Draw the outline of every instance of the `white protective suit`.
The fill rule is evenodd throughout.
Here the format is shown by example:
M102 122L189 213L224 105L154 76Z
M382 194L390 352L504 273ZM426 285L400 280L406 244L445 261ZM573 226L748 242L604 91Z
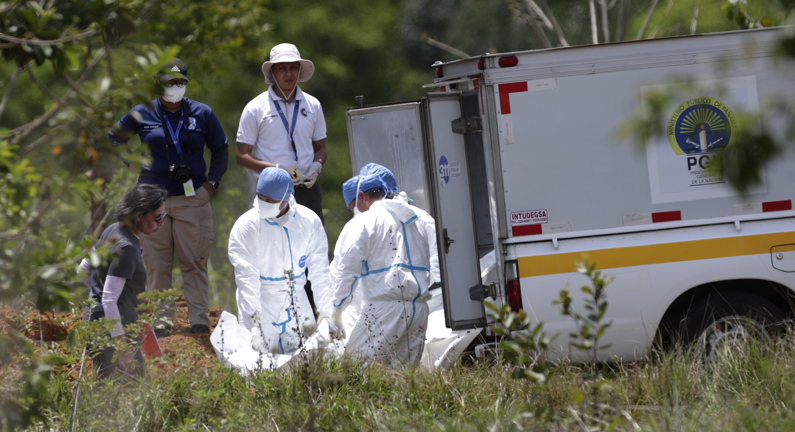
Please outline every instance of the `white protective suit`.
M428 241L428 248L430 255L430 268L432 276L431 283L441 283L437 244L435 220L431 215L421 208L409 204L412 210L417 214L420 224L426 232ZM409 198L405 192L401 192L392 199L409 203Z
M361 308L359 317L349 334L346 344L346 351L353 355L371 359L414 363L418 362L422 353L427 325L430 277L430 257L426 230L419 225L417 215L411 206L399 200L383 200L373 203L368 211L354 218L346 224L336 244L335 257L331 267L332 293L331 302L333 314L338 314L352 302L357 292L361 293Z
M240 324L251 332L255 340L258 332L252 328L259 320L264 344L254 341L255 348L261 344L260 351L264 353L291 354L297 350L302 339L306 340L315 327L315 318L304 288L306 281L305 269L310 269L313 292L327 294L330 287L327 238L321 221L313 211L296 203L291 195L290 208L286 214L278 218L260 218L256 204L236 221L230 234L228 253L230 261L234 267L237 290L236 294ZM254 318L257 313L261 319Z
M425 210L407 203L410 201L404 191L392 199L409 204L410 209L415 212L418 218L417 224L426 232L428 244L428 249L430 257L430 264L431 278L430 283L436 282L441 283L438 255L435 220ZM361 290L356 290L350 305L345 309L343 317L343 323L345 327L346 333L349 336L356 323L361 315L362 294ZM325 310L321 306L317 306L319 310ZM319 305L322 303L315 303Z

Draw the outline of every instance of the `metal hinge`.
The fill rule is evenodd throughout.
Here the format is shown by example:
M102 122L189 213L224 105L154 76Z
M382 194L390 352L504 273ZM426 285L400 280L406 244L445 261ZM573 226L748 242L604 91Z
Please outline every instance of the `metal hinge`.
M482 119L479 117L473 117L471 118L459 118L451 122L452 132L459 134L463 134L471 132L480 132L482 129Z
M474 286L469 289L469 295L471 300L478 301L482 301L489 297L497 299L497 287L495 282L487 286L480 284Z

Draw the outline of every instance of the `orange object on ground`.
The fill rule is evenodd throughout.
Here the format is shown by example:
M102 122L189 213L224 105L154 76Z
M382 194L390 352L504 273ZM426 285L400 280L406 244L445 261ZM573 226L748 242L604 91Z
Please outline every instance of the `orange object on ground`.
M143 342L141 349L145 359L150 360L154 358L159 358L163 356L162 350L155 334L148 324L144 324L144 331L142 337Z

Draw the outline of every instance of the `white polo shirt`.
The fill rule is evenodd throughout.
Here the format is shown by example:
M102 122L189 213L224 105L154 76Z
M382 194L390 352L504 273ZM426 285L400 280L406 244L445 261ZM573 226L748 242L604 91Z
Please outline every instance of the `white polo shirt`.
M283 167L300 169L306 172L315 157L312 142L327 138L327 131L322 108L318 100L297 87L295 98L285 106L284 100L277 96L272 85L267 92L262 93L248 103L241 114L237 136L237 142L253 146L253 156L261 160L278 164ZM292 148L289 133L276 107L277 102L279 104L289 127L293 128L294 109L299 109L293 134L297 155ZM258 178L259 172L251 172Z

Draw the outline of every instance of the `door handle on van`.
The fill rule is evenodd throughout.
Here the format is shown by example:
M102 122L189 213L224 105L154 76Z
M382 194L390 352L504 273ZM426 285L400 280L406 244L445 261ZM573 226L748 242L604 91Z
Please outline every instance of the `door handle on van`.
M449 248L451 244L455 243L455 240L449 238L448 233L446 228L444 229L443 230L443 241L444 251L445 253L449 253Z

